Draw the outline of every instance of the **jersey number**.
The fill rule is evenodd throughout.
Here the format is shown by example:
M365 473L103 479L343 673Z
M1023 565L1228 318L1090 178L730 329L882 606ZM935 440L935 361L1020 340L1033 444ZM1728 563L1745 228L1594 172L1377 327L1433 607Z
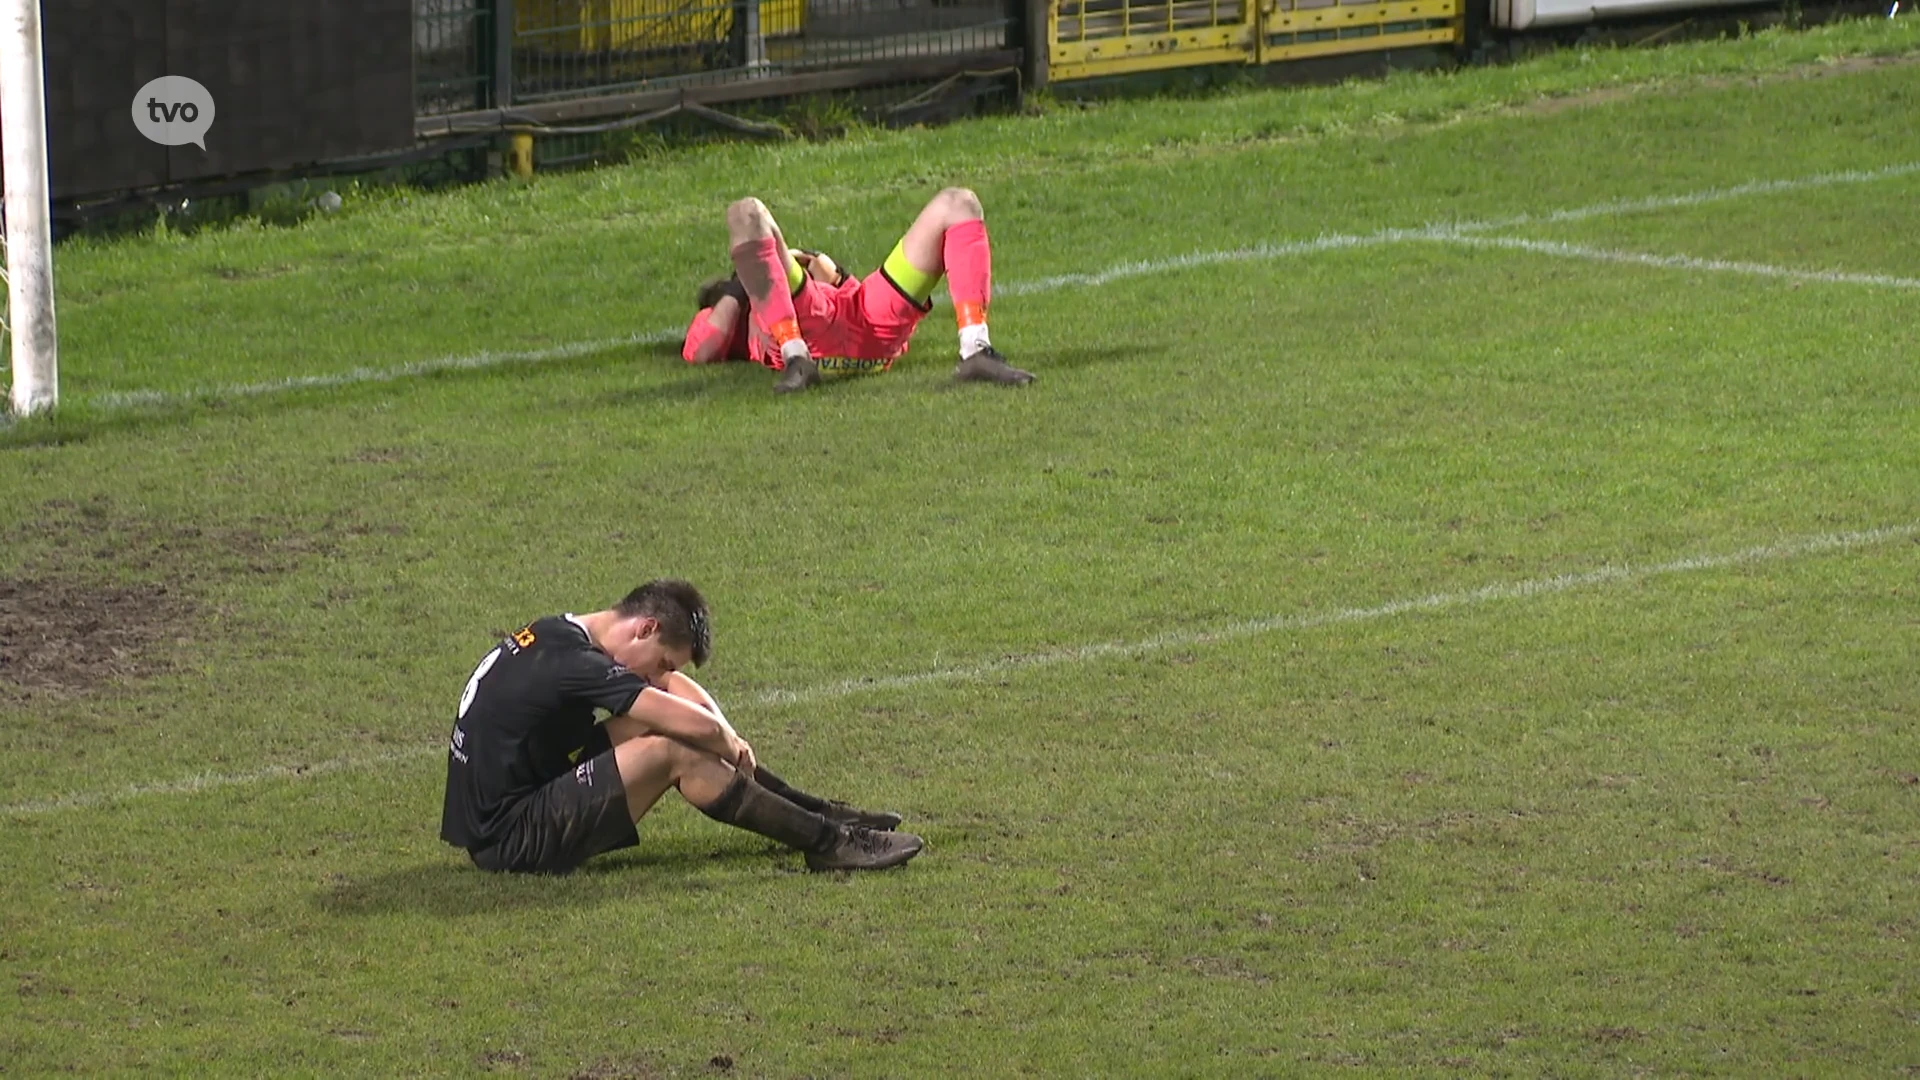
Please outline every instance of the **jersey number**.
M501 656L501 647L496 647L482 659L468 680L460 700L457 719L463 719L475 696L480 682Z

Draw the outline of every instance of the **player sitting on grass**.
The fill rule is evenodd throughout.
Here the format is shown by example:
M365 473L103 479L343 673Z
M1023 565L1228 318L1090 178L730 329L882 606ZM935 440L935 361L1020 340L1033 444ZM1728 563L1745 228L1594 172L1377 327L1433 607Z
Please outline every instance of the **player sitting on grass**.
M1010 365L990 344L986 315L990 293L991 255L979 197L966 188L943 189L924 207L881 267L863 279L811 273L787 246L776 222L760 199L745 198L728 206L730 255L737 281L727 290L702 289L700 311L689 328L682 355L691 363L727 359L743 346L747 357L783 373L774 386L775 392L799 392L819 383L822 357L869 361L884 369L905 352L920 320L931 310L933 291L944 274L954 303L961 355L954 378L1023 386L1035 377ZM751 319L742 336L737 320Z
M879 869L904 863L923 848L920 837L891 831L900 815L863 811L793 789L757 762L753 748L733 730L710 695L678 669L707 661L711 645L709 614L702 595L687 582L660 579L635 589L611 609L580 616L570 614L540 619L511 634L484 657L466 683L451 736L441 834L446 842L467 850L476 866L489 871L565 873L596 855L637 844L637 822L670 787L706 816L800 849L813 870Z

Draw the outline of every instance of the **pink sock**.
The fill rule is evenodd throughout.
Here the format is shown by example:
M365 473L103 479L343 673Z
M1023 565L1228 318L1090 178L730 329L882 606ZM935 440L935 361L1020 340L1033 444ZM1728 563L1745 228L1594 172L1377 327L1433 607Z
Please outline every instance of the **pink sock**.
M977 312L982 321L990 297L991 257L987 233L983 220L973 219L949 228L943 237L943 260L949 291L957 311Z
M733 248L731 253L737 270L741 271L742 282L749 289L751 318L778 347L800 337L792 296L786 287L787 275L785 256L776 238L767 237L744 243ZM756 286L764 285L767 294L764 298L757 294Z

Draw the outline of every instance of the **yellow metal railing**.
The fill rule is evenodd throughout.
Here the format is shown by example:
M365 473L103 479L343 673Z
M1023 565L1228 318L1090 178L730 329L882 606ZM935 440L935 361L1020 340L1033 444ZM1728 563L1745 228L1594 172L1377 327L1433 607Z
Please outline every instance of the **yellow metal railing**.
M1256 64L1301 58L1461 42L1464 29L1463 0L1370 0L1354 3L1325 0L1058 0L1049 6L1049 81L1064 81L1155 70L1226 63Z

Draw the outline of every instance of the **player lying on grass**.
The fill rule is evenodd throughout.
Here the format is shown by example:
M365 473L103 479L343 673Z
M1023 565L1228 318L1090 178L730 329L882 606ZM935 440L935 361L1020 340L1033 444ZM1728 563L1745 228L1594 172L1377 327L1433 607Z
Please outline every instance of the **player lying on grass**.
M884 370L907 349L914 330L931 308L933 291L944 275L953 300L960 339L956 379L1023 386L1035 377L1012 366L990 344L987 321L992 259L979 198L967 188L946 188L928 202L880 268L861 280L787 245L776 222L761 200L746 197L726 210L734 280L710 284L701 290L699 311L688 330L682 357L694 364L746 357L782 373L775 392L799 392L819 383L821 359L845 359Z
M736 275L710 280L702 285L697 295L695 319L688 329L682 352L683 359L692 365L749 360L772 367L780 364L767 339L754 328L752 320L748 317L749 297ZM825 253L794 248L788 251L790 259L809 277L837 290L854 279Z
M752 747L733 730L710 695L679 669L708 660L711 644L708 609L698 590L686 582L660 579L635 589L611 610L542 618L515 632L486 654L466 683L451 735L441 833L445 842L467 850L476 866L489 871L565 873L596 855L637 844L637 822L670 787L706 816L800 849L814 870L879 869L904 863L923 848L920 837L892 831L900 815L864 811L795 790L758 763Z

